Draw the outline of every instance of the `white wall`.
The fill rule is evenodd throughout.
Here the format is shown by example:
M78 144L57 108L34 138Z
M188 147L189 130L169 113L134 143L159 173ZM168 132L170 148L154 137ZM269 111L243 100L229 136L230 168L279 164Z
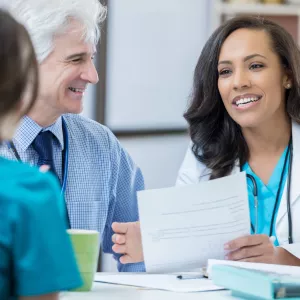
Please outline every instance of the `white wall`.
M123 1L117 0L110 0L108 15L107 63L106 94L106 121L109 127L115 130L126 130L168 128L183 128L187 125L181 115L186 107L186 101L191 89L194 68L204 41L202 37L206 35L206 19L209 3L205 0L127 0Z
M84 104L82 115L89 118L94 119L96 119L96 87L97 86L89 84L88 87L84 96Z
M147 189L160 188L174 186L178 170L182 161L188 145L189 139L187 134L181 134L177 135L150 136L135 138L121 138L120 140L122 144L127 150L129 152L136 163L141 169L144 175L145 183Z

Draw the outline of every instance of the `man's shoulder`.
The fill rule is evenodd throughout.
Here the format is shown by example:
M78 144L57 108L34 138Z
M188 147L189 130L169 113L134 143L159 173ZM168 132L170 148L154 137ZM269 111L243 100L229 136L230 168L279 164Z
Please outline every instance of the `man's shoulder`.
M84 130L94 132L100 134L104 134L106 135L110 130L105 126L93 120L78 114L64 114L63 117L67 124L68 128L69 129L73 131L77 129L82 130Z
M67 126L68 130L72 135L77 137L81 139L82 141L91 142L98 144L113 144L117 143L117 139L114 135L109 128L93 120L77 114L66 114L63 116Z

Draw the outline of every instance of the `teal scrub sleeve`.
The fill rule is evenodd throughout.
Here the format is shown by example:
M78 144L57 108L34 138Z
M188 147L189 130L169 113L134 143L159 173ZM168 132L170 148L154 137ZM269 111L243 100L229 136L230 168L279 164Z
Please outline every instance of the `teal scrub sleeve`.
M49 174L45 174L37 172L31 178L27 178L26 182L22 184L17 194L19 204L15 210L15 219L13 231L13 256L15 291L17 296L31 296L51 293L78 287L82 284L75 260L70 240L66 231L66 224L63 216L61 215L63 202L60 195L60 189L55 179Z

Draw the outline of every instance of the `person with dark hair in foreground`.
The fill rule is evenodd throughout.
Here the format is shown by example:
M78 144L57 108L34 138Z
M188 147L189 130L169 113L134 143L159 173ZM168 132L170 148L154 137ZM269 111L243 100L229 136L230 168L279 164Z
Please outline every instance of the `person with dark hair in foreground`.
M295 265L300 265L300 194L300 186L298 182L300 173L300 53L297 45L290 34L277 24L262 18L244 16L231 19L220 26L211 36L204 47L197 64L194 75L194 86L190 105L184 116L189 124L191 143L179 172L177 185L190 184L222 177L244 170L247 174L251 229L251 235L241 237L224 244L224 250L228 251L227 259L240 261ZM121 260L124 264L143 260L139 223L114 223L113 228L116 233L113 237L114 251L123 254ZM253 190L257 190L258 206L254 199Z
M60 192L59 185L53 175L41 172L36 168L20 163L0 158L0 249L0 299L47 300L53 300L58 299L58 291L79 287L82 283L77 267L73 252L71 243L66 231L65 212L64 204ZM0 139L3 144L12 138L15 130L21 119L34 105L38 91L38 67L32 43L25 28L14 20L7 12L0 10L0 130Z

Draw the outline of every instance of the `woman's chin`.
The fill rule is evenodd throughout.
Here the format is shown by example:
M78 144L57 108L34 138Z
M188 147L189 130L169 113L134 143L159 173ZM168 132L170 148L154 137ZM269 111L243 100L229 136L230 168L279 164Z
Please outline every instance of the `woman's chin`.
M243 129L250 128L255 129L253 128L258 128L260 126L261 122L260 122L256 119L251 119L245 120L246 119L242 120L237 120L236 123Z

